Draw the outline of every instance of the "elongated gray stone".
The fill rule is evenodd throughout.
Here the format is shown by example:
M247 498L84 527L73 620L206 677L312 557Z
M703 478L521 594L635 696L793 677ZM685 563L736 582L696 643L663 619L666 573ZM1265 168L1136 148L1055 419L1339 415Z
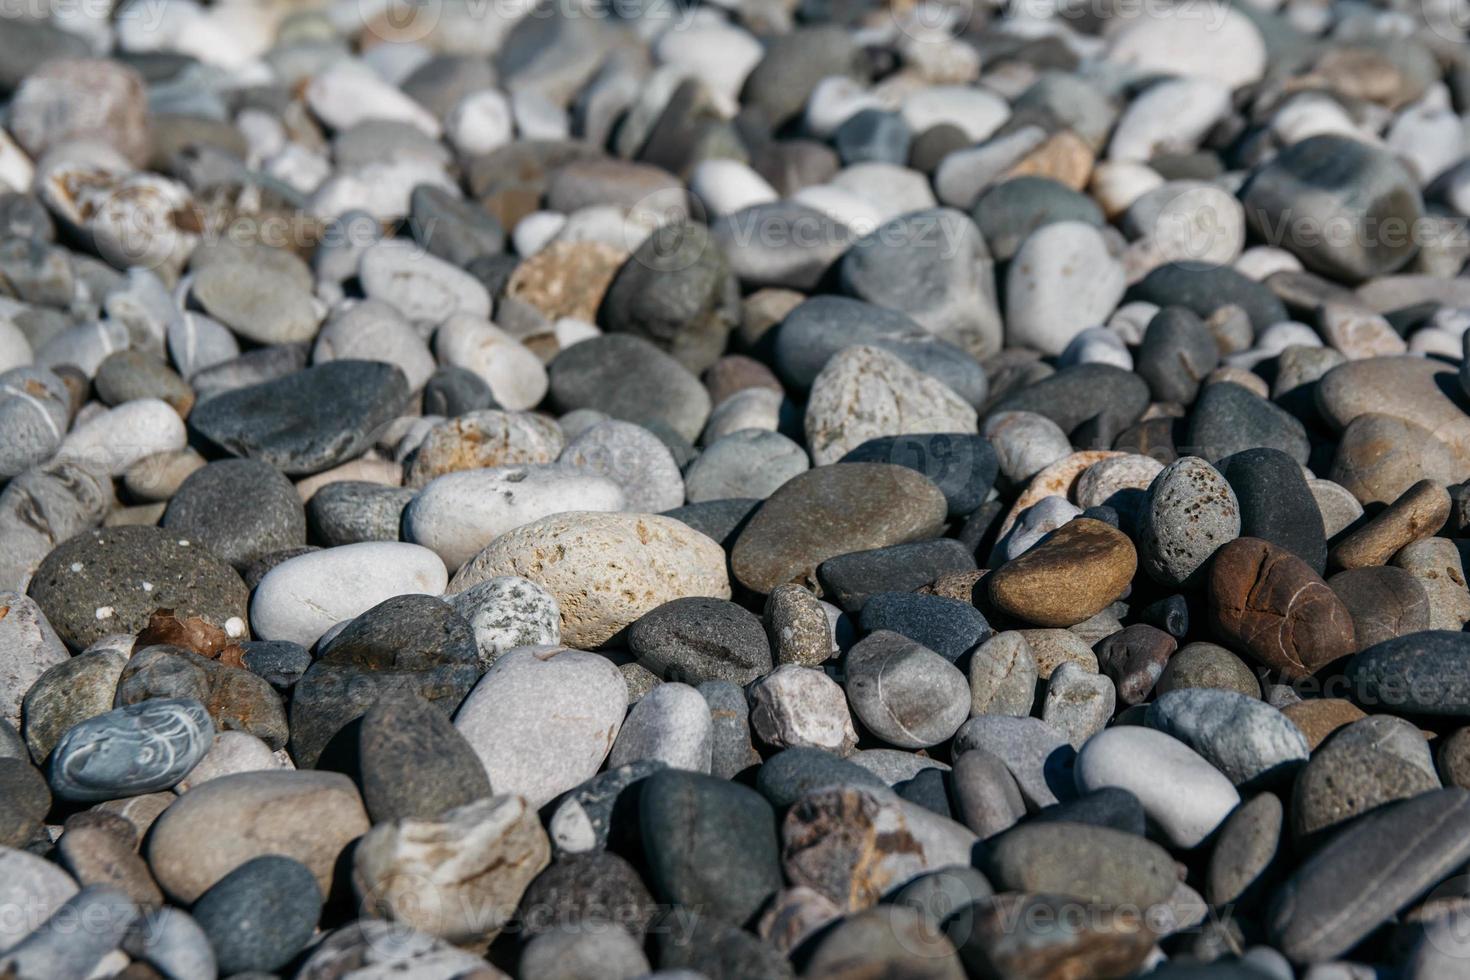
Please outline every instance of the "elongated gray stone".
M74 726L62 738L53 752L50 773L51 788L59 797L79 801L107 800L171 789L204 757L212 744L215 729L205 705L193 699L153 699L118 708Z
M1290 774L1297 762L1306 762L1310 753L1306 738L1298 728L1278 710L1262 701L1232 691L1195 688L1168 692L1148 707L1146 718L1147 724L1184 742L1222 771L1236 786L1267 781Z

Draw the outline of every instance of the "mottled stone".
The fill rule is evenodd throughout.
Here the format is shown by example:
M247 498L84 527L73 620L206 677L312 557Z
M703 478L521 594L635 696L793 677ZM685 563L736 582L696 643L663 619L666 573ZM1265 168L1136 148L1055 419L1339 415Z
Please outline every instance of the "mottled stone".
M1117 529L1092 519L1080 518L1068 522L1022 556L1006 563L987 578L990 598L999 609L1022 620L1043 626L1058 627L1074 625L1096 614L1121 595L1136 572L1138 558L1130 540Z

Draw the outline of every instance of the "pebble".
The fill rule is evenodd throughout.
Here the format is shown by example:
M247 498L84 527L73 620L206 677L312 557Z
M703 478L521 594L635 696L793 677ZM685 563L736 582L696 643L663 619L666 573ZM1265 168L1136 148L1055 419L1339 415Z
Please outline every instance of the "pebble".
M329 894L338 859L350 843L370 827L358 793L350 779L337 773L306 771L239 773L212 780L178 798L155 822L147 847L148 863L164 892L176 901L192 904L220 880L253 859L273 853L299 861L310 870L322 894ZM200 840L213 842L200 849Z
M604 657L575 650L531 646L501 655L464 701L455 716L455 726L479 756L497 793L524 795L536 808L595 774L615 742L627 704L626 684L617 668Z
M870 594L860 610L859 626L865 634L885 630L900 634L929 648L955 664L993 635L992 631L983 614L969 604L942 596L893 591L881 591Z
M609 420L591 426L570 441L557 461L563 466L604 476L623 488L624 509L640 512L659 513L683 505L685 498L685 484L673 455L652 432L631 423ZM598 508L575 507L580 510Z
M1348 608L1353 618L1357 645L1362 649L1383 641L1431 628L1428 595L1415 577L1402 569L1386 566L1374 566L1340 572L1328 580L1328 584Z
M359 738L362 794L366 810L375 824L408 819L434 820L453 809L493 795L490 780L478 756L441 711L432 707L427 701L409 694L378 702L363 716Z
M925 871L967 862L978 840L966 827L900 798L890 790L861 786L837 786L811 790L793 804L781 824L782 866L789 881L812 888L850 912L873 906L883 893Z
M502 576L488 579L446 598L450 606L466 620L472 629L481 662L487 667L506 652L521 646L556 646L560 644L561 610L556 598L532 581L515 576Z
M376 824L358 843L352 858L352 881L359 899L381 916L447 940L469 944L491 940L514 913L527 886L550 861L550 843L527 800L516 795L498 795L457 807L435 820L407 819Z
M1321 513L1297 462L1278 450L1259 448L1232 455L1220 461L1220 471L1229 483L1239 505L1242 536L1264 539L1297 555L1320 574L1326 567L1326 536Z
M989 714L972 718L961 727L952 745L952 751L960 755L972 749L984 749L1002 760L1013 777L1029 809L1037 809L1074 798L1078 790L1072 773L1077 753L1060 733L1040 719L1032 717L1013 717Z
M686 684L675 682L660 683L638 700L624 721L607 759L608 765L615 768L645 760L660 761L669 768L708 773L711 765L713 732L710 706L698 691Z
M377 541L395 541L400 537L403 511L416 495L412 489L386 486L360 480L342 480L327 484L311 495L306 506L306 521L311 538L331 547Z
M264 461L289 476L314 474L361 455L376 434L376 429L394 417L408 397L408 384L403 372L393 365L367 361L333 361L278 378L224 392L202 402L190 416L190 426L211 442L234 455Z
M1260 700L1230 691L1199 688L1168 692L1148 707L1147 724L1180 740L1207 759L1239 787L1260 788L1288 779L1297 765L1308 760L1308 748L1305 736L1278 711Z
M1352 652L1357 647L1351 612L1317 574L1303 560L1261 539L1239 538L1220 549L1210 568L1208 590L1211 618L1221 636L1289 679L1301 678Z
M1120 596L1135 573L1139 559L1132 544L1121 532L1099 521L1079 517L1063 525L1021 556L1006 563L987 577L988 595L997 608L1023 621L1049 627L1070 626L1090 618Z
M638 820L651 890L657 900L703 909L705 915L735 924L749 920L782 886L782 871L775 813L762 795L740 784L697 773L663 769L642 780L638 793Z
M1116 705L1116 690L1111 678L1086 670L1074 663L1066 663L1054 670L1048 680L1042 706L1042 720L1064 734L1074 747L1080 747L1093 735L1102 730L1113 715Z
M423 488L437 477L460 471L517 465L551 464L565 447L565 436L554 421L529 413L487 409L467 413L459 417L440 421L431 426L411 456L404 483L415 488Z
M1458 468L1449 448L1426 429L1408 420L1385 414L1370 412L1355 417L1344 430L1328 473L1329 480L1345 488L1363 505L1391 503L1417 482L1426 478L1442 484L1452 483Z
M1212 834L1239 803L1239 793L1218 769L1183 743L1152 729L1132 726L1110 728L1089 740L1076 757L1076 790L1086 792L1113 785L1127 790L1139 798L1150 820L1157 825L1173 846L1186 850L1196 847Z
M969 688L965 675L939 654L911 640L889 631L878 631L858 643L845 657L845 688L856 717L868 730L891 745L912 749L936 745L950 738L970 714Z
M306 522L304 509L293 485L271 465L257 460L237 459L206 464L187 476L171 498L160 526L192 541L239 569L266 554L306 544Z
M842 688L821 671L786 663L750 686L750 726L763 743L777 749L805 746L843 755L849 754L855 747L857 738Z
M504 575L518 575L540 585L556 599L562 611L562 641L576 648L600 646L657 606L674 599L693 596L729 597L730 591L724 554L716 543L674 519L652 515L576 512L542 518L501 535L456 573L447 590L453 595L488 579ZM543 561L548 550L555 550L565 559L549 566ZM638 600L629 605L621 591L630 590Z
M1030 347L1049 355L1060 354L1082 329L1100 324L1121 300L1126 284L1122 265L1110 256L1104 236L1090 223L1059 220L1036 229L1022 242L1010 264L1006 284L1006 339L1012 344Z
M1429 614L1428 629L1460 629L1470 618L1470 592L1464 585L1463 565L1457 548L1447 539L1435 537L1415 542L1402 548L1392 559L1394 567L1401 568L1413 575L1425 591Z
M1261 683L1248 665L1231 651L1216 644L1202 641L1188 644L1170 657L1155 687L1155 692L1161 696L1175 690L1216 689L1235 692L1251 698L1261 698Z
M366 542L306 553L286 560L269 571L254 590L250 605L250 624L260 639L292 641L308 648L336 624L355 617L391 597L409 594L441 595L449 579L443 561L428 548L399 542Z
M436 477L414 496L402 514L402 535L406 540L434 551L449 569L459 569L501 535L547 516L572 511L595 512L624 510L628 503L624 490L614 479L593 472L572 470L555 465L489 467L463 470Z
M883 462L907 467L928 477L945 495L951 518L970 514L985 502L998 474L997 454L989 441L979 436L961 433L938 432L905 434L869 439L846 453L839 462Z
M309 942L321 914L323 898L311 869L291 858L269 855L252 859L229 873L200 896L191 914L211 944L221 973L270 972L287 964Z
M96 801L143 794L170 788L190 772L211 748L215 728L202 703L185 699L157 699L121 707L75 724L60 738L50 756L50 785L60 798L79 801Z
M976 429L975 411L951 389L939 381L912 369L895 355L876 347L854 346L837 353L814 379L805 417L806 438L816 465L835 463L853 449L873 438L936 430L970 432Z
M1064 895L1106 907L1131 907L1146 911L1167 901L1178 883L1173 860L1161 846L1146 839L1103 826L1052 822L1026 825L1012 829L989 843L982 868L988 879L1001 891Z
M1095 650L1101 672L1107 675L1114 683L1118 700L1128 706L1144 702L1166 670L1177 646L1173 636L1147 624L1138 623L1129 626L1105 638L1097 644Z
M935 536L948 509L941 492L930 481L909 469L889 464L862 463L822 466L792 478L767 500L740 533L731 552L731 567L740 584L765 595L781 583L815 584L816 566L829 557ZM821 525L814 525L809 517L815 512L827 515Z
M1421 218L1422 203L1412 176L1388 151L1339 134L1312 135L1286 148L1256 174L1246 189L1242 200L1252 227L1270 239L1268 228L1279 226L1281 221L1317 227L1363 227L1365 222L1381 228L1391 221L1408 228ZM1369 240L1288 232L1279 242L1310 270L1350 283L1395 272L1412 257L1414 247L1401 236L1374 236ZM1309 187L1315 192L1309 199L1302 192Z
M711 406L708 393L691 372L647 340L631 335L614 334L584 341L564 350L549 364L550 398L562 413L581 408L593 408L621 420L638 424L661 423L691 442L696 439L709 416Z
M968 672L971 695L971 716L988 715L1029 716L1036 694L1036 686L1039 675L1036 659L1025 636L1020 631L1006 631L997 634L976 648L971 657Z
M712 443L691 463L683 477L688 499L692 503L738 498L766 499L789 480L810 468L810 461L805 450L790 439L776 432L751 429L742 429L721 437Z
M878 592L899 591L926 586L935 575L966 573L974 570L975 562L972 554L962 543L948 539L936 539L856 552L828 559L817 567L817 578L827 600L849 614L860 613L869 596Z
M1342 955L1366 935L1463 860L1466 846L1461 833L1470 798L1463 789L1435 790L1364 816L1313 854L1274 893L1266 921L1272 944L1297 962L1329 960ZM1351 890L1344 887L1348 873L1361 887Z
M1406 490L1386 508L1361 526L1351 531L1335 543L1329 557L1334 566L1345 569L1356 569L1386 564L1403 546L1431 536L1441 528L1450 515L1450 497L1444 486L1429 480L1421 480Z

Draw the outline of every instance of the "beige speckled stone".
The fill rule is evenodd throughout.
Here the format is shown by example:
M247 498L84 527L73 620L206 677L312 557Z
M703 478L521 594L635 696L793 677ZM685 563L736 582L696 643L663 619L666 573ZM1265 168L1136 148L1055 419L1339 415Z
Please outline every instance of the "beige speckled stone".
M435 425L420 445L408 472L406 485L416 488L424 487L434 478L450 472L488 467L529 464L545 464L554 462L565 446L565 437L557 423L545 417L526 412L509 412L491 409L473 412Z
M517 575L539 584L556 598L562 611L561 641L574 648L591 649L602 644L650 610L672 599L690 596L731 597L724 551L716 542L671 518L646 514L575 512L550 516L515 529L495 540L457 572L448 589L451 595L495 576Z

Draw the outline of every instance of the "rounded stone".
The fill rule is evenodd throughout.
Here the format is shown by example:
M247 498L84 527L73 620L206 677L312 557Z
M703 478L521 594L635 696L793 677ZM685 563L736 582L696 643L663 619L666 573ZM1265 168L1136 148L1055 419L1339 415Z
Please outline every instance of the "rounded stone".
M1221 636L1262 663L1283 673L1289 679L1302 678L1357 649L1351 612L1317 574L1301 559L1261 539L1239 538L1220 549L1210 569L1208 591L1211 620Z
M261 461L244 459L210 462L187 477L170 500L160 526L200 545L238 569L262 555L306 544L306 523L304 509L294 486L277 469Z
M1327 550L1322 514L1297 462L1279 449L1259 448L1236 453L1220 461L1219 469L1235 494L1240 514L1240 535L1267 540L1298 556L1319 574L1325 569Z
M1174 586L1197 580L1207 560L1222 546L1239 536L1241 523L1238 500L1224 476L1206 461L1195 456L1185 456L1166 467L1150 485L1144 506L1140 542L1141 565L1150 575L1164 584Z
M1372 566L1343 571L1326 580L1328 585L1349 610L1353 620L1357 646L1362 649L1387 640L1430 629L1430 606L1427 593L1416 577L1403 569L1390 566Z
M664 679L697 684L713 680L726 680L743 685L768 672L772 665L771 653L764 629L759 619L733 602L714 598L686 597L662 604L639 618L628 632L628 647L642 664Z
M839 462L869 462L890 463L910 468L929 478L945 495L951 517L970 514L984 503L996 479L998 462L995 450L984 437L957 432L915 433L870 439L845 454Z
M1180 740L1204 757L1238 786L1263 787L1284 782L1309 755L1308 744L1299 729L1274 708L1255 698L1224 690L1192 689L1169 692L1150 705L1145 718L1148 725Z
M459 569L499 536L550 515L574 511L621 511L628 502L623 488L607 476L550 465L533 466L500 466L463 470L436 477L420 490L403 512L402 531L405 539L433 550L450 569Z
M1352 419L1342 433L1327 475L1333 482L1347 489L1363 505L1391 503L1419 480L1428 479L1444 484L1452 483L1461 469L1448 447L1426 428L1407 419L1377 412L1367 412Z
M1250 225L1269 239L1281 222L1308 223L1319 229L1334 227L1415 227L1424 207L1415 180L1390 151L1335 133L1311 136L1285 148L1255 173L1241 192ZM1363 237L1321 235L1288 235L1281 243L1313 271L1350 283L1395 272L1413 257L1417 245L1408 236L1382 235Z
M42 827L42 823L52 804L52 797L44 776L24 758L0 758L0 845L9 848L23 848Z
M1258 700L1261 695L1261 682L1245 662L1226 648L1207 642L1195 642L1186 645L1170 657L1155 687L1156 694L1160 696L1176 690L1213 689L1232 691Z
M759 509L739 535L731 552L731 566L742 585L765 595L778 585L790 583L816 585L815 566L833 556L938 536L948 508L943 493L930 481L906 467L873 463L840 463L808 471L788 481Z
M105 800L168 789L185 777L210 749L215 728L204 706L193 699L155 699L119 708L76 724L63 735L50 757L50 782L54 793L65 799L80 801Z
M553 463L565 446L565 438L559 426L548 418L526 412L509 412L489 408L437 423L425 434L408 466L405 484L420 489L437 477L456 472L485 468Z
M990 598L997 608L1023 621L1049 627L1071 626L1095 615L1124 593L1137 568L1138 558L1131 541L1117 529L1099 521L1079 517L1061 526L1019 557L1005 563L986 578Z
M845 687L854 712L865 727L890 744L911 749L933 746L950 738L970 714L970 691L965 676L944 658L925 647L896 633L878 631L858 643L847 655L845 662Z
M697 438L711 410L709 395L693 374L677 361L645 339L625 334L613 334L584 341L562 351L549 366L551 399L560 413L588 407L636 424L662 423L692 442Z
M1165 849L1143 838L1107 827L1074 823L1050 822L1023 824L988 842L982 869L989 880L1000 891L1065 895L1103 906L1128 906L1146 910L1168 901L1179 881L1173 859Z
M228 565L188 539L161 528L134 526L107 528L76 535L52 550L36 571L29 592L64 641L80 650L106 635L119 632L141 632L156 609L169 608L180 618L199 617L228 632L232 620L242 635L247 591L238 574Z
M514 574L538 584L556 599L562 611L561 641L577 648L594 648L608 641L647 612L672 599L691 596L730 597L724 550L717 543L672 518L643 514L581 512L549 516L503 534L457 572L449 586L450 594L459 593L484 580ZM548 564L545 556L555 553L561 560Z
M805 449L790 439L776 432L745 428L722 437L711 444L689 466L685 474L688 498L691 503L734 498L766 499L789 480L811 468Z
M628 703L627 686L619 669L605 656L573 650L540 647L515 650L497 659L455 713L455 726L479 757L497 793L524 795L536 808L595 775L617 738Z
M1089 740L1077 757L1075 770L1077 791L1086 792L1112 786L1124 788L1139 798L1150 820L1158 826L1173 846L1183 849L1195 848L1214 832L1239 802L1239 794L1222 773L1183 743L1163 733L1134 725L1108 729Z
M502 654L519 646L554 646L560 644L561 609L553 595L531 581L514 576L502 576L487 580L446 598L450 605L465 618L473 630L481 663L488 667Z
M558 459L559 465L578 471L604 476L622 488L626 510L647 513L659 513L682 505L685 500L684 480L671 452L657 436L640 426L615 420L609 420L591 426L569 442ZM593 507L562 507L566 509L589 510ZM742 496L746 494L728 494L725 496Z
M820 670L786 663L750 685L748 694L750 705L750 726L763 743L778 750L800 745L844 755L849 754L858 742L842 687Z
M310 552L287 560L271 569L256 587L251 603L250 620L258 637L268 640L287 640L309 647L340 621L350 620L394 595L442 595L448 575L442 561L430 549L400 542L368 542Z
M275 971L291 961L313 936L324 900L312 871L294 859L268 854L240 865L211 887L196 902L190 912L213 946L221 974Z
M442 711L420 698L407 693L378 702L363 717L359 733L360 780L365 808L374 824L404 819L436 820L453 808L493 795L490 780L477 754Z
M190 416L190 426L209 441L236 456L262 460L288 475L310 475L362 455L382 427L393 419L408 399L409 389L405 376L396 366L373 361L332 361L272 380L227 391L203 401Z
M307 771L244 772L214 779L181 796L155 821L147 847L148 862L159 884L171 898L182 904L191 904L232 871L257 857L273 854L296 859L309 868L322 894L329 894L341 853L370 826L352 781L339 773Z

